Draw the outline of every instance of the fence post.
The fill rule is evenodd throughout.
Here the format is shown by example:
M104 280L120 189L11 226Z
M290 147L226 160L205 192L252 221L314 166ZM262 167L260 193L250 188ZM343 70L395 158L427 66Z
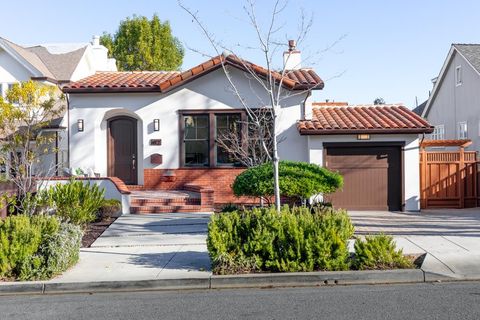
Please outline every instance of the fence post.
M464 160L465 154L463 145L460 149L459 158L459 176L458 180L459 186L459 208L464 208L465 206L465 202L464 197L465 199L464 190L465 190L464 185L464 181L463 177L465 173L465 162Z
M421 155L420 164L421 166L420 171L421 169L420 178L420 199L421 209L423 209L427 208L428 198L426 187L427 185L427 181L426 183L427 178L426 174L427 172L426 168L427 166L426 151L424 147L421 147Z

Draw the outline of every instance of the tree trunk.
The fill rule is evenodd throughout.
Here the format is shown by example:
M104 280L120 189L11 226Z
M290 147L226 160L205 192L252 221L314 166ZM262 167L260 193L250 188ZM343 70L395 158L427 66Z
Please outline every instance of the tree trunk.
M274 193L275 207L278 213L279 211L280 213L280 197L279 176L279 160L277 143L276 130L275 126L276 124L276 112L274 112L274 114L273 119L274 117L273 126L273 133L272 137L273 141L273 162L274 184Z

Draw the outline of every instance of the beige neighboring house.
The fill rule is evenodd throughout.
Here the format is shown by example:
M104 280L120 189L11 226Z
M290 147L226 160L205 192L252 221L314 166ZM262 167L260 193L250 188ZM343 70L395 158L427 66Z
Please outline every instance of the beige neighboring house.
M434 132L429 137L433 139L471 139L473 143L467 149L480 151L480 44L452 44L451 48L438 76L432 80L434 84L433 90L427 102L418 107L423 107L423 110L417 110L428 122L435 126Z
M98 71L117 71L115 59L108 58L108 49L99 44L99 36L94 36L91 43L66 43L42 44L31 46L22 46L0 37L0 95L5 96L7 91L16 83L31 80L58 87L91 75ZM48 130L56 135L56 143L60 149L59 153L44 161L46 167L53 163L59 168L68 163L68 140L66 132L67 120L65 116L54 120ZM9 171L7 167L0 167L0 173ZM66 102L62 101L63 107L66 111Z

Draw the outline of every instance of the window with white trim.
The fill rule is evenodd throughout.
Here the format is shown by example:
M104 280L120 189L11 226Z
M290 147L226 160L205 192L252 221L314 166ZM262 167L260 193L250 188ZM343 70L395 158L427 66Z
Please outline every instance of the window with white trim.
M468 137L468 131L467 122L465 121L461 122L458 122L457 127L457 138L460 139L467 139Z
M14 84L15 83L0 83L0 95L4 98L5 98L8 91L13 88Z
M455 69L455 80L456 86L460 86L463 82L462 77L462 70L461 66L457 66Z
M431 133L430 138L430 139L435 140L444 140L445 138L445 129L443 124L439 125L435 125L434 127L434 131Z

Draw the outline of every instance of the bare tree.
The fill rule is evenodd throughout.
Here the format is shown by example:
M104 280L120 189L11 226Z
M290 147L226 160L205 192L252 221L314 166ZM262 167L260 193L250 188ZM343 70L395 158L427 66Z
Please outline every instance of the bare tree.
M58 167L56 163L46 161L48 156L58 152L55 142L57 138L56 134L45 129L49 126L52 120L60 117L63 113L63 105L60 101L59 94L56 87L44 85L37 82L30 81L16 84L7 93L7 101L0 97L0 161L6 168L8 179L15 184L18 191L18 197L21 201L14 203L17 209L26 214L32 214L35 210L35 203L32 199L32 194L36 189L38 183L42 183L43 178L52 176ZM41 176L42 180L35 179Z
M274 196L276 209L280 211L279 167L277 119L279 115L280 106L284 100L300 94L305 99L310 95L310 91L324 85L321 81L317 84L300 91L294 92L286 88L285 84L292 80L288 78L295 68L287 69L288 62L293 51L286 48L286 41L279 41L278 36L283 27L279 20L280 16L287 6L287 1L275 0L266 28L262 27L257 17L254 0L247 0L244 9L248 22L255 33L258 46L246 48L259 50L263 58L264 68L242 59L229 48L216 40L214 36L201 21L197 12L188 8L179 0L180 7L187 12L196 23L219 57L230 88L245 110L247 115L247 120L242 122L249 130L243 130L240 140L237 132L223 133L219 140L219 145L228 151L237 159L247 166L252 166L269 161L273 162L274 180ZM252 105L241 93L234 80L228 67L229 63L235 65L246 71L246 75L249 79L258 84L267 98L264 102L260 96L258 105ZM313 19L306 17L302 10L299 21L299 27L296 39L289 44L290 49L297 44L301 44L311 28ZM273 59L282 51L288 52L283 68L275 69ZM340 40L338 40L323 52L327 50ZM209 56L195 49L194 50L204 55ZM255 94L253 89L251 94Z

